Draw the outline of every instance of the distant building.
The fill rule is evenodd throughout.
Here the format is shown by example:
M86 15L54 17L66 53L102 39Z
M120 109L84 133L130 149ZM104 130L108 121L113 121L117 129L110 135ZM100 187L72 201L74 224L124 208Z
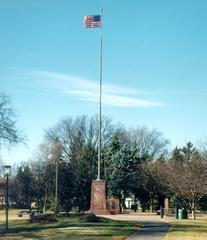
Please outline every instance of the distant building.
M141 209L140 203L137 199L135 202L134 198L133 198L129 196L130 197L126 197L125 200L125 208L131 210L136 210L134 209L139 210Z
M134 202L132 198L131 197L127 197L126 199L125 197L125 207L129 209L131 209L131 205L135 203Z

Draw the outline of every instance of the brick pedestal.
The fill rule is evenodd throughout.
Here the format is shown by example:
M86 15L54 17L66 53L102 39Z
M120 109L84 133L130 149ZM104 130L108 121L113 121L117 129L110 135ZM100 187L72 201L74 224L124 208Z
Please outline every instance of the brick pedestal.
M114 214L120 214L120 206L119 199L112 198L108 198L110 199L107 199L107 209L109 212L109 213L113 215Z
M91 201L90 208L89 212L98 215L102 215L109 214L109 213L106 207L106 185L104 180L94 180L92 181L91 196Z

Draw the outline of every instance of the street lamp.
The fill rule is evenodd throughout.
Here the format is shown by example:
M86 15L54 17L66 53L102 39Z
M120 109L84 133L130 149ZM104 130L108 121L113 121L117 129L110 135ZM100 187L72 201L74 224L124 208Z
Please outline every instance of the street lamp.
M4 176L6 179L6 195L5 197L6 207L5 211L6 209L6 230L8 230L8 213L9 207L8 196L9 188L9 184L7 183L9 183L8 179L9 181L9 176L11 172L11 166L9 165L5 165L4 168Z
M58 172L59 164L61 153L61 147L60 142L58 138L55 138L53 142L52 150L51 155L52 158L55 164L55 190L54 207L54 213L56 217L58 213Z
M54 207L55 211L53 212L55 212L55 216L57 216L58 212L58 171L59 159L55 159L56 171L55 187L55 206Z

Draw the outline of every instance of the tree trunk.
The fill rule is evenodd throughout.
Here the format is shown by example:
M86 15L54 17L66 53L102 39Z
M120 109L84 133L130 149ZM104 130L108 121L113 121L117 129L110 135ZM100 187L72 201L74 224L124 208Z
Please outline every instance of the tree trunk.
M152 214L153 210L153 200L151 200L150 203L150 211Z
M192 220L195 220L196 218L195 213L195 209L192 209Z
M150 193L150 202L149 200L150 206L150 211L152 214L153 210L154 205L153 207L154 203L153 195Z
M44 203L43 210L44 214L46 211L46 209L47 205L46 207L47 203L47 192L45 195Z
M47 199L48 195L47 191L48 193L47 189L47 185L46 184L45 193L44 203L43 210L44 214L46 212L46 208L47 206L46 207L47 203Z
M192 210L191 208L192 214L192 220L195 220L196 219L195 212L195 202L193 198L192 203L192 207L191 205Z

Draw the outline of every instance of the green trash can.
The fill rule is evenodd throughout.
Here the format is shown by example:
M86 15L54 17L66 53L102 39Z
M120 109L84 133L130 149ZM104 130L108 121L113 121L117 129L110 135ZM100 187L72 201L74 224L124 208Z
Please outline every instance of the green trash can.
M184 209L179 209L178 212L178 219L187 219L188 218L188 214L186 210Z

